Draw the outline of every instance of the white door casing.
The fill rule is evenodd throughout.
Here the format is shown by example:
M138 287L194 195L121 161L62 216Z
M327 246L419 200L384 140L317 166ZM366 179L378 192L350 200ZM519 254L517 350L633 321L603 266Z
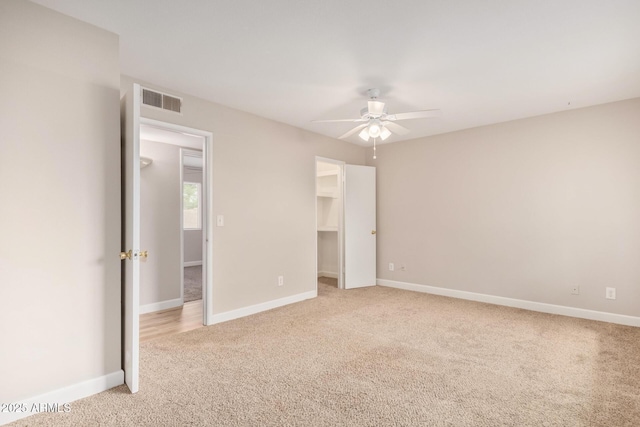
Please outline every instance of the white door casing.
M344 270L345 276L345 289L350 289L376 285L376 206L375 167L352 165L345 165L344 190L344 230L345 238L344 242L345 250Z

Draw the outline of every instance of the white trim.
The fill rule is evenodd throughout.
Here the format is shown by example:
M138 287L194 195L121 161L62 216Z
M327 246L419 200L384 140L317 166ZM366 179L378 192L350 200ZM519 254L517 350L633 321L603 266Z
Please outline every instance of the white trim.
M228 321L251 315L283 306L317 297L317 290L316 290L306 292L258 304L221 313L215 314L210 318L211 322L207 325L211 325Z
M179 260L182 267L180 273L179 285L180 291L180 298L184 303L184 249L185 245L184 230L184 207L183 203L184 199L184 160L185 148L180 146L179 151L180 163L179 178L180 182L179 207L180 226L179 227Z
M140 306L139 313L142 314L164 310L179 307L183 305L183 298L176 298L178 299L167 300L159 302L143 305Z
M214 230L215 221L210 221L209 218L213 218L214 213L213 206L214 183L213 176L213 137L211 132L207 132L202 154L203 158L203 170L202 181L204 186L203 197L203 207L205 213L202 218L203 236L203 249L202 253L203 269L202 273L203 279L202 289L203 311L203 325L209 324L212 317L214 309L213 288L214 284L213 280L214 262L213 252Z
M318 277L325 277L337 279L339 275L338 274L337 272L318 271Z
M26 408L26 412L6 412L0 413L0 425L4 425L29 416L39 412L31 412L32 405L42 404L57 404L61 405L75 401L107 390L120 385L124 384L124 370L119 370L114 372L49 392L25 399L15 404L22 408Z
M411 283L388 280L377 278L377 285L450 297L493 304L552 314L562 315L572 317L606 322L630 326L640 327L640 317L617 314L578 308L510 298L464 291Z
M183 264L184 267L200 266L204 264L203 263L202 261L185 261Z

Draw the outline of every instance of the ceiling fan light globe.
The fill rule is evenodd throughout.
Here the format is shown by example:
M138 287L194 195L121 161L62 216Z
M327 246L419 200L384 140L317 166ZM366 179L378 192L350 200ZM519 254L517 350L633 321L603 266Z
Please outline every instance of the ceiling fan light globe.
M359 137L365 141L368 141L369 139L369 133L367 128L365 128L359 133Z
M368 128L368 133L370 137L375 138L379 137L381 133L381 126L377 123L372 123Z
M380 139L384 141L385 140L391 135L391 133L387 128L383 126L380 133Z

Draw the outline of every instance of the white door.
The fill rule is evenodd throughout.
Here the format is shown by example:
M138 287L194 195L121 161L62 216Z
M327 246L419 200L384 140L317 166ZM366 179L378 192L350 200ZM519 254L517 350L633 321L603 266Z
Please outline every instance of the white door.
M376 200L375 177L375 167L350 165L345 165L344 231L345 235L345 257L344 261L345 289L349 289L368 286L374 286L376 282Z
M121 104L122 146L122 187L124 204L122 223L124 230L122 254L124 265L124 324L124 360L125 382L132 393L138 392L139 358L139 297L140 275L140 160L139 150L140 144L139 138L140 132L140 86L134 83L132 92L126 94Z

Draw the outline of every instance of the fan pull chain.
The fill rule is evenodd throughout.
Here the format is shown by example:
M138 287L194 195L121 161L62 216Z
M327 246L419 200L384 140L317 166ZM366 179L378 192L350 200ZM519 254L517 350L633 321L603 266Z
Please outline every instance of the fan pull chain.
M373 159L376 159L377 158L376 153L376 139L378 138L373 138L374 142L373 149Z

